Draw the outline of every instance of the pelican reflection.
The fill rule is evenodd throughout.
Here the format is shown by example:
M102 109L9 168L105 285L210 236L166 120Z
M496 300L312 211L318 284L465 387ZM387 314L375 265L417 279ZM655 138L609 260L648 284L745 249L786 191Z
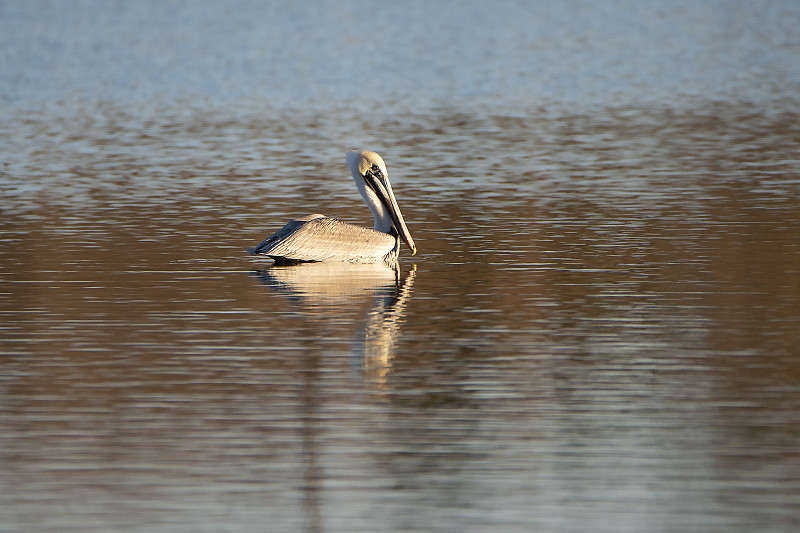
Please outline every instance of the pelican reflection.
M300 265L274 265L257 273L264 284L283 294L301 310L303 314L315 321L341 324L343 313L358 312L357 327L352 346L352 352L367 378L382 383L390 371L395 354L397 341L411 294L416 272L415 266L403 274L397 265L391 266L384 263L365 264L351 263L319 262Z

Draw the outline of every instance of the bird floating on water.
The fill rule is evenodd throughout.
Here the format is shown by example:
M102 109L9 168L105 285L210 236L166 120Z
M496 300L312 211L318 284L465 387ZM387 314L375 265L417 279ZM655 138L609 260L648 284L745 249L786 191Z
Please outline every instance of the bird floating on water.
M416 247L401 213L390 185L385 164L381 156L374 152L365 150L347 152L346 160L357 188L374 217L374 228L370 229L350 224L319 214L312 214L289 221L284 227L268 237L253 249L247 249L248 253L269 256L277 263L289 263L331 261L362 263L396 263L399 254L400 238L409 246L413 256L416 252Z

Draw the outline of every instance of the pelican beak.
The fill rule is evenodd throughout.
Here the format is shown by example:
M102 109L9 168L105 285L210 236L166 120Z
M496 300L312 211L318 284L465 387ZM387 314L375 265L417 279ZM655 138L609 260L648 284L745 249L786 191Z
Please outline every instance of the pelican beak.
M389 213L395 228L399 235L411 250L412 256L416 254L416 247L399 208L388 180L379 173L380 177L375 175L368 171L363 177L368 186L373 190Z

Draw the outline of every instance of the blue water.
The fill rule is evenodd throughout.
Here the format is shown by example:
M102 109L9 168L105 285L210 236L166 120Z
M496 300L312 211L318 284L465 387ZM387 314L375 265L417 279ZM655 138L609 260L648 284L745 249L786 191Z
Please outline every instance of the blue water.
M0 7L2 110L58 104L122 103L128 106L231 106L240 113L267 108L317 108L348 105L367 112L379 109L419 110L437 106L483 106L506 111L540 106L568 108L604 105L680 105L700 101L729 100L756 103L788 99L796 102L800 80L799 5L793 1L741 2L729 1L644 3L624 0L604 2L480 2L402 3L337 1L294 4L242 1L232 2L4 2Z

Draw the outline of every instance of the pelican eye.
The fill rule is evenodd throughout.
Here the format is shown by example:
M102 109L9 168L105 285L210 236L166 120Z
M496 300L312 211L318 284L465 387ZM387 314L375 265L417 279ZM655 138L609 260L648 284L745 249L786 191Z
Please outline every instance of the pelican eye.
M373 175L371 176L382 178L383 176L382 171L378 165L374 163L366 173Z

